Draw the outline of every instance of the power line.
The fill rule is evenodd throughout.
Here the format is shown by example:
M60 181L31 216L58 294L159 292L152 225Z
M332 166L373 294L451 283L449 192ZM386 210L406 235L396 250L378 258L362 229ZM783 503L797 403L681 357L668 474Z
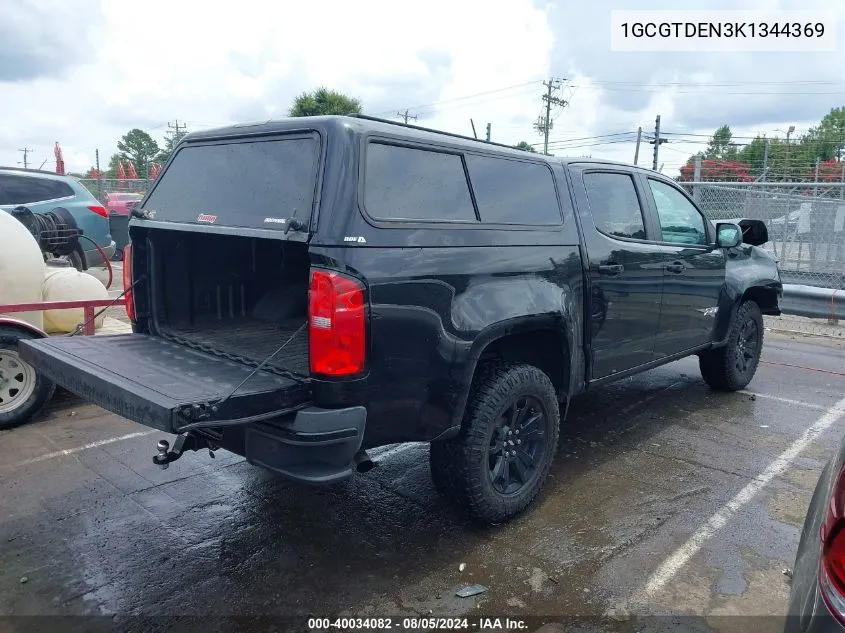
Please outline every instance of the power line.
M573 148L590 147L611 144L635 142L636 131L621 133L595 136L553 141L549 141L549 149L563 150ZM618 138L624 136L629 138ZM601 139L610 139L608 140L599 140Z
M534 89L530 89L512 93L482 98L443 106L435 105L425 108L417 109L417 114L422 116L439 112L471 107L484 103L488 103L502 100L528 96L534 94Z
M645 82L618 80L610 80L590 79L591 83L600 84L627 85L664 87L673 86L702 86L723 87L757 85L782 85L786 86L793 85L845 85L845 81L811 80L764 81L751 81L712 83L690 82Z
M603 134L581 137L576 137L564 139L563 138L555 139L550 138L549 143L550 147L554 146L559 147L562 145L580 141L590 141L598 139L619 137L635 135L637 131L633 130L632 131L620 132ZM529 143L532 147L539 147L543 145L542 141L533 144Z
M417 110L439 106L443 104L466 100L519 88L536 85L541 80L533 80L533 81L507 86L473 94L438 101L426 104L410 106L406 109L413 110ZM374 116L393 114L394 110L378 112Z
M711 93L717 96L730 96L734 95L739 96L785 96L840 95L845 94L845 90L841 91L829 91L821 92L817 91L807 92L791 90L785 91L718 91L712 90L713 85L700 85L701 90L674 90L672 94L704 94ZM633 87L615 87L592 83L587 85L581 84L572 84L572 87L622 92L640 92L653 94L671 86Z
M811 80L773 81L723 82L705 84L692 82L647 82L587 79L588 84L568 84L572 88L598 88L606 90L654 93L655 89L676 87L696 89L692 90L675 91L676 94L700 94L714 88L757 86L832 86L845 85L843 81ZM441 107L447 104L453 104L529 86L535 86L539 83L546 85L547 81L533 80L526 82L502 87L467 95L436 101L430 103L400 108L408 111L413 110L418 111L428 109L444 110L466 107L470 104L455 105L448 107ZM721 95L753 96L760 95L800 96L813 95L836 95L845 94L845 91L825 92L814 91L810 92L791 91L766 91L746 92L720 91ZM474 103L483 103L501 98L510 98L528 93L519 93L512 95L506 95L492 99L481 99ZM375 116L395 115L396 109L374 113ZM428 110L417 114L429 114Z
M627 131L625 132L612 133L576 138L572 138L563 140L555 141L551 141L551 143L564 143L572 141L591 140L601 138L609 138L618 136L622 136L636 134L636 131Z
M677 133L665 132L664 134L668 135L677 136L682 136L701 137L712 138L713 134L687 133ZM731 138L733 139L737 138L752 139L752 140L758 138L758 136L737 136L732 134ZM771 138L777 138L776 136ZM759 136L761 138L763 136Z
M635 139L625 139L621 140L613 140L594 143L586 143L573 145L555 146L550 146L550 150L565 151L572 149L576 149L596 147L608 145L635 143Z

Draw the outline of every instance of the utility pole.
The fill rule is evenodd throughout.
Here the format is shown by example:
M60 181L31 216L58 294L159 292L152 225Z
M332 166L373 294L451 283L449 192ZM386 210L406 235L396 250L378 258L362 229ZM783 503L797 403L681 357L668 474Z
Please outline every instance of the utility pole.
M652 169L657 171L658 167L658 159L659 145L667 140L660 138L660 115L657 115L656 119L654 140L650 141L650 143L654 144L653 161L653 165Z
M486 128L486 141L489 142L491 141L491 123L488 122Z
M642 132L642 128L640 125L638 128L636 145L633 164L636 166L638 163L638 159L641 141Z
M98 194L97 198L102 202L103 201L102 180L102 175L100 169L99 149L95 149L95 166L97 178L97 188Z
M28 167L28 157L29 153L33 152L34 150L30 148L25 147L18 150L19 151L23 153L23 159L22 163L25 169L29 168Z
M174 138L174 146L186 133L186 127L188 127L184 123L180 126L178 118L172 126L168 121L168 129L173 130Z
M470 120L472 128L474 138L478 139L476 130L473 119L471 117Z
M544 136L544 154L548 156L548 151L549 133L553 124L551 118L551 107L553 104L564 108L568 103L566 100L553 96L553 93L560 89L561 84L565 79L558 79L550 78L549 81L544 81L543 84L547 89L546 94L542 95L542 99L545 103L545 116L540 116L535 124L535 129Z
M409 118L414 120L414 121L418 120L416 115L411 115L410 116L408 108L403 112L399 112L396 114L404 119L404 122L407 126Z
M702 182L702 153L697 153L694 158L694 169L693 182L698 183ZM692 185L693 189L692 193L694 201L697 203L701 203L701 189L699 185Z

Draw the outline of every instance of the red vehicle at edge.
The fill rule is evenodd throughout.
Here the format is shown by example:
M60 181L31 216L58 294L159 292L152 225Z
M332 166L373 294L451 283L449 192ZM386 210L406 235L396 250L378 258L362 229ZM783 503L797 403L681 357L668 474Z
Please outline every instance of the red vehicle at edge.
M110 192L105 195L104 202L109 214L114 215L125 216L129 214L129 203L133 202L137 202L141 200L143 196L139 193L119 192Z

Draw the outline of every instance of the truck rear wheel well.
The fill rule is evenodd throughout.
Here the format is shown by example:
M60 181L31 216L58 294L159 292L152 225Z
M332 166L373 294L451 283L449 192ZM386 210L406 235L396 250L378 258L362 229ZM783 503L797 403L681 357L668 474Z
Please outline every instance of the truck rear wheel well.
M757 303L763 314L779 315L780 311L778 305L778 298L777 293L774 289L757 286L748 288L744 293L741 302L752 300Z
M568 390L569 380L568 346L560 334L551 330L534 330L505 336L489 343L479 359L475 374L477 378L483 367L498 363L508 363L533 365L543 371L550 379L558 393Z

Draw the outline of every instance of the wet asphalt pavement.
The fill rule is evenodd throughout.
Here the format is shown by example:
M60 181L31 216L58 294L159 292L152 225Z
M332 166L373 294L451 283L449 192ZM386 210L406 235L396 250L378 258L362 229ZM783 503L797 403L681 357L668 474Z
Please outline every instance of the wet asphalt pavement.
M807 505L821 469L845 431L843 415L766 481L765 470L845 394L845 342L768 334L759 373L745 393L720 394L710 391L699 377L696 360L687 359L593 392L575 401L562 433L561 449L539 500L530 511L506 525L480 529L441 501L431 485L425 445L402 445L372 452L378 467L337 488L309 488L287 483L221 450L213 460L205 453L190 453L163 471L151 463L157 439L166 436L107 413L68 394L59 394L38 421L0 434L0 615L40 615L297 616L284 622L305 631L307 616L499 615L530 616L604 615L600 630L624 630L623 614L670 613L708 616L713 630L730 630L735 621L720 615L783 615L790 584L783 570L792 566ZM718 529L707 531L707 522L748 485L758 486ZM477 597L457 598L456 590L478 582L489 590ZM689 538L705 526L706 538L690 549Z

